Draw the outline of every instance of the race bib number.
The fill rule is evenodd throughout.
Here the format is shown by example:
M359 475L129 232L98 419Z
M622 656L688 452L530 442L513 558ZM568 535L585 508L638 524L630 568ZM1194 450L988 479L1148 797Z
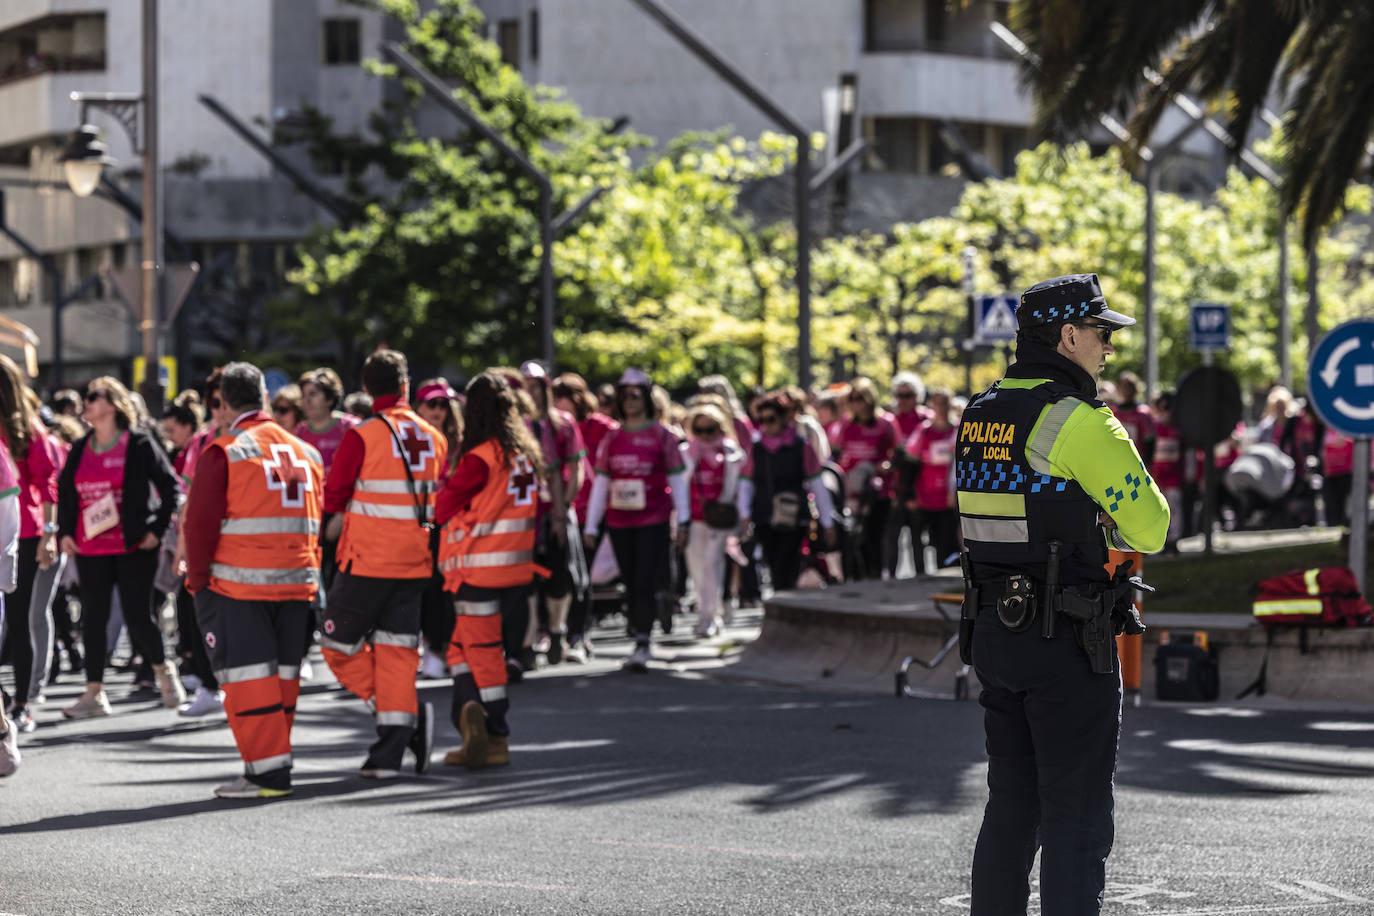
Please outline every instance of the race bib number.
M943 465L951 463L953 459L953 444L948 441L941 441L932 444L930 450L930 463L936 465Z
M611 486L610 507L618 511L640 511L646 507L646 492L643 479L630 478L628 479L612 479Z
M119 523L119 517L118 508L112 494L108 492L97 501L84 509L82 516L86 538L91 539L109 530Z

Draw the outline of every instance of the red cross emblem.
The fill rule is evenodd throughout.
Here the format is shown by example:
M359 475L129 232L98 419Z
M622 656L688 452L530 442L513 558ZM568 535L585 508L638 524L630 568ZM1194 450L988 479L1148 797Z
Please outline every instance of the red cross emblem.
M528 505L532 502L533 494L538 489L538 479L530 462L524 455L515 456L512 469L508 478L507 492L515 496L514 504L518 506Z
M397 422L397 432L400 439L400 446L404 447L405 453L404 457L411 471L418 472L424 470L427 459L435 457L436 451L431 437L412 422L402 420ZM393 436L392 441L393 457L403 458L397 442Z
M275 443L270 446L271 456L263 465L267 478L267 489L281 492L283 508L298 508L304 506L304 494L311 491L313 487L308 463L296 455L291 446L283 443Z

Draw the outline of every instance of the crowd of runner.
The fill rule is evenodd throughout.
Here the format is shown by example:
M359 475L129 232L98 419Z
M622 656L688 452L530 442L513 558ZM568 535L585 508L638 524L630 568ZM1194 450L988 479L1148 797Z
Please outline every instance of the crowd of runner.
M642 672L654 661L653 635L687 613L699 640L717 639L736 609L756 606L768 592L957 566L959 535L952 477L963 398L902 371L884 386L864 377L809 393L795 387L741 392L722 376L706 376L677 400L638 368L596 387L574 373L552 376L537 362L485 371L459 391L443 377L411 381L403 355L381 349L363 366L363 391L348 393L335 369L318 367L260 400L262 373L244 363L229 364L169 402L159 423L119 380L105 376L41 402L11 360L0 355L0 585L5 594L1 658L14 675L0 711L0 776L19 766L18 734L32 732L43 715L80 719L111 715L104 679L126 634L135 685L183 716L229 715L246 775L216 792L225 797L272 797L289 791L289 733L300 681L310 679L314 644L341 685L358 695L379 732L360 773L394 779L407 749L427 768L435 718L415 693L415 678L454 679L453 722L464 742L445 762L477 769L509 761L506 685L543 665L583 664L597 652L589 634L602 619L622 615L634 646L623 667ZM1269 443L1296 468L1283 496L1295 524L1319 521L1303 500L1321 489L1328 524L1344 524L1353 447L1284 390L1272 390L1261 422L1216 446L1215 464L1223 476L1250 443ZM1174 510L1168 549L1195 530L1204 463L1172 424L1170 392L1140 404L1138 379L1126 372L1099 392L1130 434ZM1240 486L1217 489L1232 525L1267 507ZM81 674L86 688L61 712L43 710L45 686Z

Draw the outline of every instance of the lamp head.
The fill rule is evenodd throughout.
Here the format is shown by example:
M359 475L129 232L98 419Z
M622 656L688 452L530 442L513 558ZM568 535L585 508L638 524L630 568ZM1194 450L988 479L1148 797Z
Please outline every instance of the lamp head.
M115 160L109 155L100 130L92 125L83 125L72 133L69 143L61 157L68 183L73 193L80 197L88 197L97 189L104 167L115 164Z

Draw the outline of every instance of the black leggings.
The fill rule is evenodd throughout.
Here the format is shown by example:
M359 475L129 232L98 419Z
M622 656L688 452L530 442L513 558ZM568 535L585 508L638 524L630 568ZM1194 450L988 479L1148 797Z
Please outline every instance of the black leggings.
M762 548L764 560L769 570L772 587L775 592L795 588L802 568L802 545L807 535L806 529L797 528L777 529L760 525L755 529L758 542Z
M608 529L622 582L626 587L629 610L630 628L638 642L649 641L654 621L657 617L661 592L671 595L672 588L671 567L672 546L670 542L668 522L648 526Z
M34 663L35 659L31 639L30 607L33 587L38 572L37 561L37 547L41 538L20 538L18 543L17 566L17 586L14 592L3 597L7 611L7 644L15 678L15 704L21 708L28 705Z
M137 549L125 554L76 557L83 607L83 636L86 652L87 683L103 683L108 651L106 632L111 610L113 589L118 586L125 621L134 650L148 663L159 666L165 662L162 634L152 617L152 594L158 559L158 551Z

